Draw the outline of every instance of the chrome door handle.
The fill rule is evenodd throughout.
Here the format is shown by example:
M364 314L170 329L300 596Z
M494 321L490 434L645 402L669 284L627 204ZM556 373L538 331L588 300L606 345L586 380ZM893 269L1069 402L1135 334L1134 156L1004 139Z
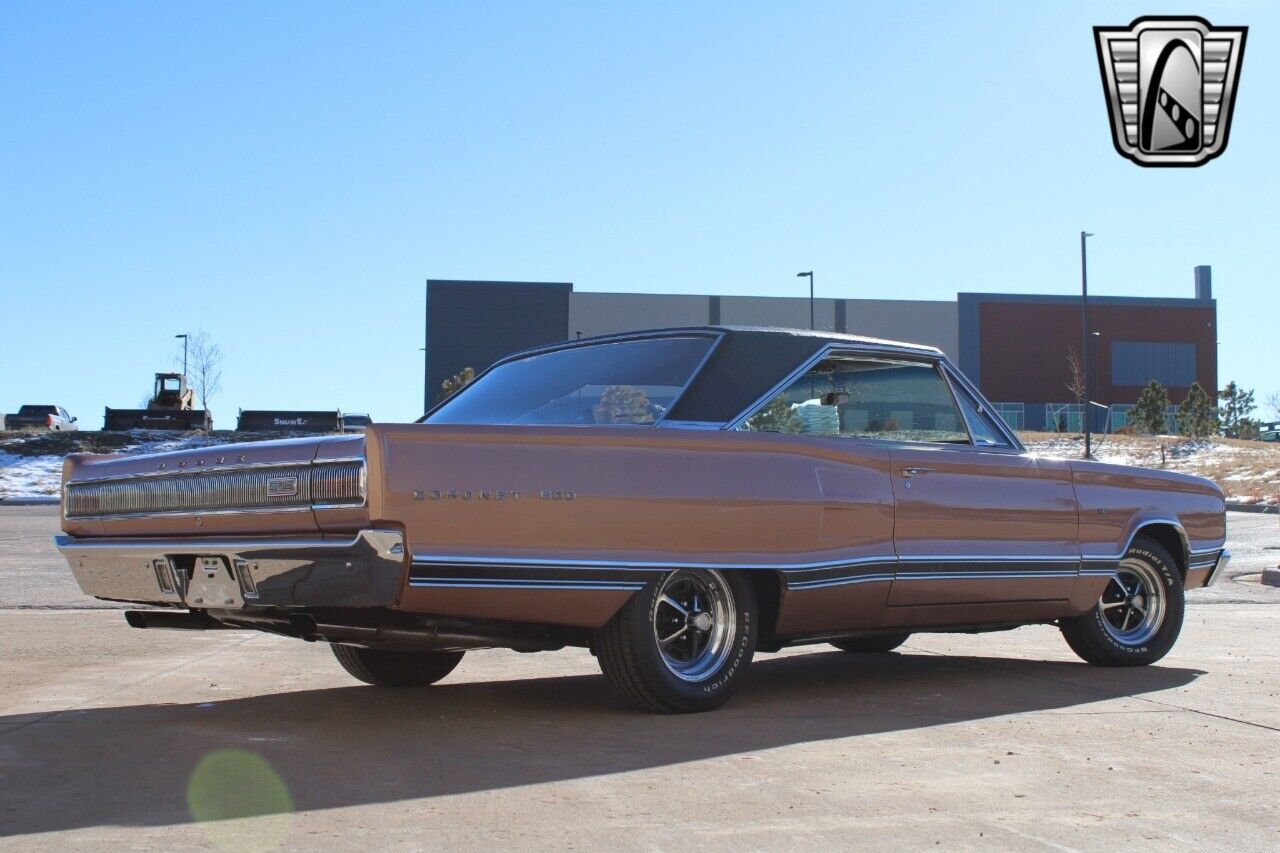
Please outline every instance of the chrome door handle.
M915 476L929 473L933 471L934 469L927 467L905 467L901 469L902 476L905 478L911 478Z

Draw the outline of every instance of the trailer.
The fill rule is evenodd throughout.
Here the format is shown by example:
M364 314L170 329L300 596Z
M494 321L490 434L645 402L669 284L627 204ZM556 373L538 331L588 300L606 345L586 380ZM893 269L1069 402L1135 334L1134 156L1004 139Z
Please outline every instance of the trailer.
M194 393L188 386L184 375L173 373L156 373L154 393L145 409L115 409L107 407L104 412L104 431L125 431L137 429L154 430L210 430L213 425L209 411L194 408Z
M240 432L329 433L342 432L344 427L343 415L340 410L318 411L254 410L240 410L236 430Z

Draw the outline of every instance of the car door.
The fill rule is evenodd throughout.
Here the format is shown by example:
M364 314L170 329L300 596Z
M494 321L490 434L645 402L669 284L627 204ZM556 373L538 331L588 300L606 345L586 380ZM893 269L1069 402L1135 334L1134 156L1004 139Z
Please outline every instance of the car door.
M899 561L889 600L890 607L930 607L928 621L949 622L979 621L981 610L963 606L1023 602L1066 602L1079 571L1078 514L1069 462L1031 457L1011 442L987 404L968 390L948 368L936 365L936 384L919 376L913 394L934 408L939 441L912 441L896 435L890 450L895 508L895 548ZM949 393L953 407L949 412L942 404Z

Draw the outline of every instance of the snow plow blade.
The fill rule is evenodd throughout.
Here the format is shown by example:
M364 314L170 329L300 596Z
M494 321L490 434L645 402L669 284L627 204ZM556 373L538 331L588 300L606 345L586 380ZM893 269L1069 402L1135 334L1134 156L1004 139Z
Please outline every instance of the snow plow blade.
M211 419L208 411L189 409L184 410L142 409L129 410L105 408L103 431L155 430L186 431L207 430L211 428Z
M343 428L343 418L340 411L286 411L264 410L240 410L236 429L240 432L283 432L334 433L341 432Z

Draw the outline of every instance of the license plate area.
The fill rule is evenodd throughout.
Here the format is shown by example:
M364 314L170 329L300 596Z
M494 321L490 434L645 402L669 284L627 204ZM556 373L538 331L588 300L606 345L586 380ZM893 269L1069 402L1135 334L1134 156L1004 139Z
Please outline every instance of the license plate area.
M243 608L244 602L240 582L235 576L227 559L221 556L206 556L196 555L186 591L185 602L191 608Z

